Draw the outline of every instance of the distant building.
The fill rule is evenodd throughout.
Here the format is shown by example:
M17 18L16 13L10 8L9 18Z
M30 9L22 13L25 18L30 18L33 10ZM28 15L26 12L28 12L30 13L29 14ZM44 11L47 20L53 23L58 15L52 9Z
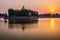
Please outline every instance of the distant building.
M37 16L38 14L38 12L36 11L25 9L24 5L21 10L20 10L8 9L9 16L29 16L29 15L33 16Z
M21 10L26 10L24 6L23 6Z

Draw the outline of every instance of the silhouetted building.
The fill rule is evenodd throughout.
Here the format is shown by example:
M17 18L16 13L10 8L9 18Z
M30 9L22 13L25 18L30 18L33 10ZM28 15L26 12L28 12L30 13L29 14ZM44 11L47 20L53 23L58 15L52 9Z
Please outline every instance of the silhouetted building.
M26 10L24 6L23 6L21 10Z
M38 12L36 11L25 9L24 5L21 10L15 10L11 8L12 9L8 9L8 12L9 16L30 16L28 15L34 16L38 16Z

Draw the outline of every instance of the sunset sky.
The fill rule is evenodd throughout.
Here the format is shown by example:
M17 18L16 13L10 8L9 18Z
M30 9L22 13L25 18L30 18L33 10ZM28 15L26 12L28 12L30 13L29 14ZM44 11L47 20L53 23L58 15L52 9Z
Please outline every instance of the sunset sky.
M0 12L8 12L6 11L10 8L17 9L21 9L22 6L24 6L28 9L31 9L39 12L40 13L52 12L51 11L51 9L54 9L54 12L56 12L60 13L60 0L0 0Z

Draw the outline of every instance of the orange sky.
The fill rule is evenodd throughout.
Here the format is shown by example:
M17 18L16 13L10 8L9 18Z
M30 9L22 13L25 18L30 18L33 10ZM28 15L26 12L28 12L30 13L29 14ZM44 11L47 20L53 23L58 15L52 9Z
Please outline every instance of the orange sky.
M52 8L56 11L54 12L56 12L60 13L60 0L0 0L0 12L8 12L6 11L10 8L17 9L21 9L22 6L24 6L28 9L30 9L38 11L40 13L45 13L50 12Z

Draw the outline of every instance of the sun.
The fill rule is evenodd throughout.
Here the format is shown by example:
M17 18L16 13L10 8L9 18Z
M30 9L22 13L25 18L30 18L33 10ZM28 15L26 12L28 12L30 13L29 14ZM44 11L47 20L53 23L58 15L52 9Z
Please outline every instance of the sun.
M55 8L51 8L50 11L51 14L55 14Z
M52 14L54 11L53 7L51 10Z

